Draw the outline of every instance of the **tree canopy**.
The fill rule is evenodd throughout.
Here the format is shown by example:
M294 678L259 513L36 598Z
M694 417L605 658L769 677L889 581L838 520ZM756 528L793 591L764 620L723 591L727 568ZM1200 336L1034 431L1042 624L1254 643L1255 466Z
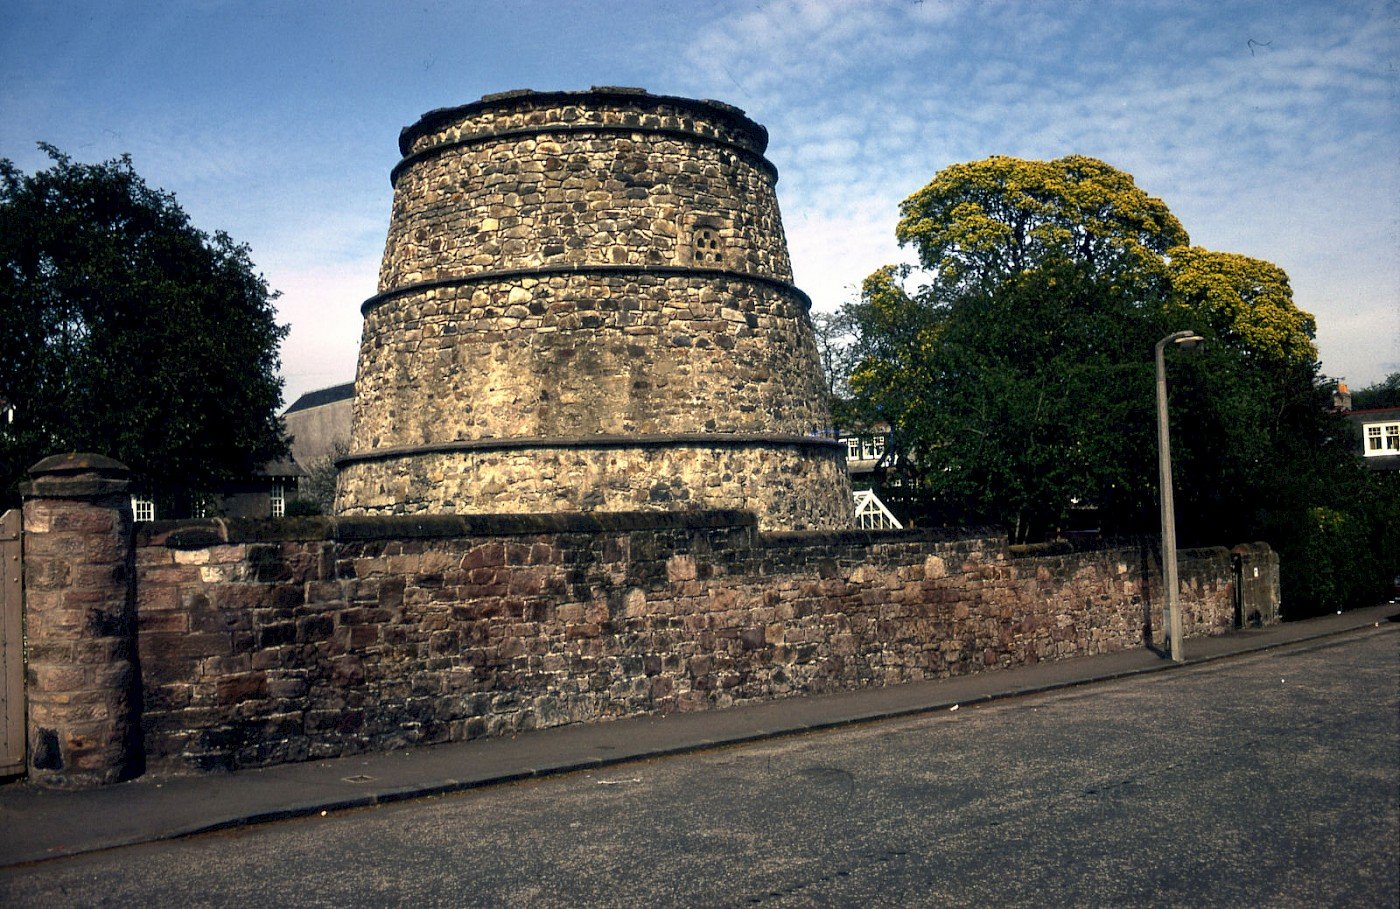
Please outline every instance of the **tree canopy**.
M1362 409L1392 407L1400 406L1400 373L1391 373L1385 379L1367 386L1352 391L1352 405L1354 409Z
M1095 159L1076 155L1045 162L998 156L946 168L902 203L896 234L901 243L915 246L921 263L943 284L958 287L971 283L992 287L1006 276L1056 261L1073 262L1094 273L1145 280L1158 274L1165 251L1189 243L1186 231L1163 202L1138 189L1131 176Z
M882 269L866 280L862 302L852 308L862 326L860 363L849 381L857 396L896 428L896 440L925 490L957 518L1003 522L1017 543L1064 525L1072 511L1093 504L1117 527L1133 523L1153 501L1140 480L1153 470L1152 364L1138 353L1154 341L1152 322L1136 318L1138 299L1117 286L1097 282L1070 264L1063 262L1013 274L995 289L951 291L936 283L911 293L901 284L899 269Z
M163 496L178 496L251 473L257 466L287 451L277 413L281 398L278 347L287 330L275 323L274 294L250 261L248 249L220 231L210 236L195 228L171 195L149 187L134 170L129 156L95 165L79 164L51 146L42 146L53 161L49 168L27 176L7 160L0 160L0 392L13 410L12 422L0 429L0 496L12 499L28 465L59 451L92 450L127 462L145 487Z
M1347 430L1327 408L1310 315L1296 307L1286 272L1268 261L1190 246L1186 231L1162 201L1138 189L1131 176L1095 159L1073 156L1046 162L999 157L948 167L902 204L897 236L917 251L922 269L888 266L866 278L860 299L845 307L857 335L849 386L860 408L890 422L907 468L925 500L927 518L1001 522L1016 541L1047 537L1087 510L1107 533L1155 535L1157 515L1154 342L1185 327L1206 337L1204 349L1191 356L1173 353L1168 366L1179 525L1185 545L1274 537L1285 549L1285 575L1313 606L1345 594L1341 580L1327 593L1303 567L1319 548L1358 579L1376 572L1355 562L1379 551L1374 518L1361 516L1356 501L1391 501L1358 466ZM1371 542L1346 556L1332 550L1359 537Z
M1218 342L1228 345L1239 357L1283 367L1312 368L1317 358L1314 317L1295 306L1288 277L1282 269L1269 262L1237 254L1216 252L1196 247L1176 247L1168 250L1170 282L1173 293L1171 314L1209 326Z

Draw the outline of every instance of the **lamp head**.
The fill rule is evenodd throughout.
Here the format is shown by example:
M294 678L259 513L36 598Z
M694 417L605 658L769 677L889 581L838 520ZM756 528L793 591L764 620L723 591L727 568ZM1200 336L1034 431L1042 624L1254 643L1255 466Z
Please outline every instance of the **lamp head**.
M1203 337L1197 334L1192 330L1182 330L1169 335L1161 339L1156 346L1159 351L1169 344L1188 350L1194 349L1198 344L1204 341Z

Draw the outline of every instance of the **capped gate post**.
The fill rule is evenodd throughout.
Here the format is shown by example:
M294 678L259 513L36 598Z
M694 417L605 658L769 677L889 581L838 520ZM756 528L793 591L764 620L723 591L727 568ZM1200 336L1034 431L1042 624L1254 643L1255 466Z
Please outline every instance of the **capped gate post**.
M140 729L140 690L135 633L132 533L128 467L110 458L87 452L49 456L29 469L30 481L22 486L28 660L28 771L31 782L55 788L87 788L137 776L144 768Z

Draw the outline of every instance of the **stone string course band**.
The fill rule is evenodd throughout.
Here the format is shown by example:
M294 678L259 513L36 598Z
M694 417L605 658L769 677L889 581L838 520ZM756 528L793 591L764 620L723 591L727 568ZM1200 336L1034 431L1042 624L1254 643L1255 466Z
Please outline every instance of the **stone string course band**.
M343 464L336 512L349 515L721 508L754 510L764 531L849 527L853 508L840 453L835 447L789 441L831 432L807 297L794 286L762 128L731 106L609 88L588 92L510 93L427 115L403 133L392 215L377 295L366 302L350 450Z
M341 489L366 505L363 514L418 514L436 511L422 503L431 494L447 511L470 514L498 510L487 505L508 496L513 510L525 513L718 509L738 496L764 521L802 531L847 524L845 504L822 494L823 488L840 484L846 472L843 454L836 446L779 445L722 447L704 443L649 445L636 443L618 448L536 446L472 451L429 451L380 460L347 463L341 473Z
M342 468L352 463L387 460L411 455L548 448L571 449L617 449L638 446L646 448L701 446L719 448L732 448L787 446L841 449L841 443L834 439L763 433L733 434L695 433L615 436L601 435L570 438L544 437L517 437L509 439L487 439L377 450L360 456L347 456L336 461L336 466Z
M397 297L442 289L496 281L508 282L558 274L567 275L654 275L664 277L705 277L715 279L741 279L769 285L797 297L803 302L805 310L810 311L811 301L805 293L791 283L759 275L746 274L724 269L709 269L692 266L685 267L565 264L514 270L493 270L455 278L446 278L406 285L380 293L366 300L361 306L362 316L382 303Z

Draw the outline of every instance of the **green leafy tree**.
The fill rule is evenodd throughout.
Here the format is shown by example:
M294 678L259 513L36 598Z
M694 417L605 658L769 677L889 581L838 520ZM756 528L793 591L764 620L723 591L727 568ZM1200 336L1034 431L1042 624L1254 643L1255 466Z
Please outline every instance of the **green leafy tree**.
M1295 306L1287 273L1272 263L1246 256L1179 246L1169 251L1170 296L1165 307L1169 324L1192 327L1209 339L1203 351L1174 365L1176 405L1190 430L1180 455L1182 523L1190 536L1202 541L1210 534L1255 535L1272 513L1293 512L1298 520L1324 500L1329 479L1358 471L1346 444L1347 430L1330 410L1318 369L1314 317Z
M937 284L909 294L898 281L898 272L886 268L867 279L862 303L852 309L865 329L862 361L851 380L860 397L870 398L896 429L896 440L931 501L931 514L1004 523L1015 543L1042 537L1067 523L1073 510L1093 503L1112 527L1134 526L1152 505L1141 480L1153 470L1151 362L1133 354L1153 341L1151 322L1136 318L1138 300L1064 262L1013 274L997 289L946 292Z
M349 453L349 442L343 439L335 439L328 453L313 459L305 467L307 477L303 480L301 492L303 500L314 506L313 514L333 514L339 471L335 463Z
M869 415L862 412L850 392L849 379L856 364L856 326L851 312L844 308L833 312L813 313L811 319L818 351L826 383L827 402L833 425L837 429L853 429L870 422Z
M287 330L275 323L272 293L249 259L248 250L221 232L210 236L196 229L171 195L145 185L126 157L95 165L79 164L49 145L43 147L53 161L49 168L27 176L8 161L0 160L0 395L13 409L13 421L0 428L0 495L12 500L29 464L58 451L91 450L118 458L133 468L140 483L172 503L226 479L247 476L257 465L285 453L286 445L276 413L281 398L278 347Z
M859 328L861 361L850 381L856 396L891 422L923 489L952 515L1004 522L1017 541L1045 534L1066 522L1070 510L1091 503L1117 528L1138 526L1148 506L1144 491L1154 463L1142 427L1151 428L1150 349L1170 287L1165 252L1190 240L1163 202L1140 190L1128 175L1092 158L1072 156L1048 162L996 157L947 168L903 203L896 236L915 248L929 284L906 291L910 269L884 268L865 281L861 301L849 308Z
M1352 392L1352 408L1358 410L1365 409L1391 407L1400 407L1400 373L1391 373L1384 380L1356 390Z
M1266 368L1298 368L1313 373L1317 357L1314 317L1295 306L1287 273L1273 263L1245 256L1184 246L1170 249L1168 269L1173 296L1169 312L1210 330L1217 344L1225 344L1240 360Z
M1157 481L1152 343L1174 329L1193 328L1208 340L1198 356L1172 356L1170 372L1179 523L1183 545L1265 537L1281 549L1293 616L1355 600L1373 584L1360 569L1308 574L1310 560L1323 556L1350 566L1382 558L1383 535L1359 501L1392 502L1370 486L1349 448L1347 430L1328 409L1316 358L1314 319L1295 306L1286 273L1267 261L1191 247L1185 230L1163 203L1140 190L1130 176L1094 159L1073 156L1043 163L998 157L947 168L902 204L897 236L916 248L927 284L909 290L912 269L886 266L866 279L860 300L846 308L857 328L859 361L849 381L855 396L890 422L922 489L945 515L1001 522L1016 542L1050 535L1080 506L1092 505L1108 531L1156 534Z

